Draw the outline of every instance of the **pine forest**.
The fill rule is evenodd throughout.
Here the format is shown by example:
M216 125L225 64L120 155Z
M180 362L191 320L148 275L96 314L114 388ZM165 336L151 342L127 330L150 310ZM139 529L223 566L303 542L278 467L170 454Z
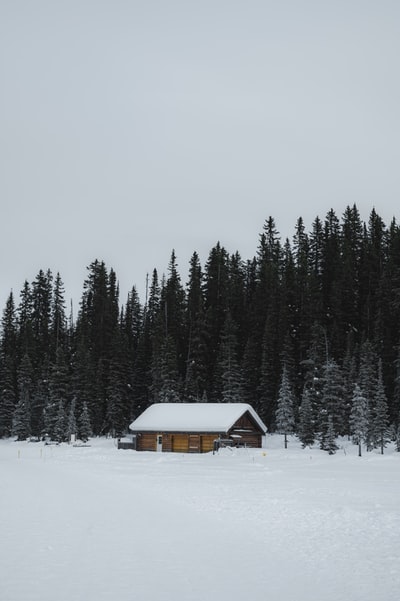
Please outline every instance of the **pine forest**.
M387 227L374 209L364 223L355 204L338 217L332 209L323 220L317 217L307 233L302 218L297 219L292 239L282 240L272 217L266 219L256 245L256 257L244 260L237 251L230 255L219 242L211 249L203 266L196 251L191 255L187 283L182 282L174 250L171 254L166 275L149 274L146 299L141 300L134 286L122 303L116 273L98 258L89 265L76 318L68 313L62 275L41 269L32 282L24 281L19 298L10 293L2 313L0 344L0 437L15 436L19 439L48 436L55 441L65 441L75 432L84 441L93 435L123 436L128 430L129 423L153 402L247 402L256 410L270 431L285 434L297 434L304 447L316 443L324 450L335 453L337 436L349 436L361 448L382 450L391 439L399 443L400 399L400 227L395 220Z

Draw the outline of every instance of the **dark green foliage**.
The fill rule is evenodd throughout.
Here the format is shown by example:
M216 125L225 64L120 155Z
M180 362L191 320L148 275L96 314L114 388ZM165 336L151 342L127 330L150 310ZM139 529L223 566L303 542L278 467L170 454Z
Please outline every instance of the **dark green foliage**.
M219 242L210 251L203 270L197 252L191 255L187 285L182 286L175 251L171 255L165 276L159 279L154 269L143 306L133 286L124 305L120 306L117 275L98 259L89 265L76 322L66 320L63 281L58 273L54 278L49 270L40 270L31 283L25 281L16 305L11 293L3 311L0 339L0 436L8 436L13 429L17 436L49 434L56 439L67 439L85 420L84 436L126 432L130 422L152 402L245 401L257 410L271 432L277 428L281 415L277 409L284 381L289 382L292 396L292 410L300 440L307 446L318 436L324 449L332 449L335 435L358 435L353 396L355 383L359 384L367 404L366 449L377 447L383 450L388 441L387 431L399 431L400 393L400 230L394 219L388 228L374 209L366 223L362 223L356 206L347 207L340 219L332 209L324 219L316 218L307 234L302 217L297 220L292 244L287 239L282 243L273 217L264 222L255 257L243 261L238 251L229 254Z
M17 440L24 440L28 438L31 433L30 422L30 414L29 405L26 400L23 396L21 396L16 406L13 417L12 430L12 435L17 437Z
M78 418L78 436L83 442L87 442L92 435L92 429L90 417L88 407L86 401L84 401L81 412Z
M66 440L69 442L72 436L77 436L78 430L77 422L76 417L76 400L77 399L73 398L70 404L69 414L68 415L65 432Z
M221 339L216 373L218 377L214 380L220 384L215 393L214 398L223 402L231 403L236 402L241 402L243 398L242 377L238 357L238 348L237 327L229 310L221 333Z
M294 412L294 405L295 401L286 366L284 363L283 368L281 382L277 404L276 415L276 427L278 432L284 434L284 443L286 449L287 447L287 435L294 432L295 423Z
M315 423L312 400L312 394L309 388L305 388L303 392L301 403L299 410L299 421L297 429L297 435L302 444L303 448L307 446L311 446L314 444L316 436L315 427Z
M380 359L378 370L378 375L374 399L373 400L373 439L375 447L380 448L381 454L384 454L384 449L390 440L389 431L389 419L386 395L385 393L382 375L382 363Z
M353 393L350 417L350 431L353 438L353 442L358 445L360 457L362 454L362 443L366 441L368 430L368 403L366 398L363 394L358 384L355 384Z
M31 407L33 388L33 368L28 354L24 354L20 365L17 372L18 395L18 399L13 418L13 435L17 436L18 440L22 440L31 434Z
M329 414L327 422L327 429L321 442L321 449L327 451L330 455L335 454L338 449L338 445L336 443L336 438L333 420Z
M337 363L333 360L329 360L323 367L323 383L321 397L321 414L320 429L322 436L326 436L327 426L327 416L331 418L334 430L336 435L341 435L345 434L348 428L345 400L346 399L344 381L342 372Z

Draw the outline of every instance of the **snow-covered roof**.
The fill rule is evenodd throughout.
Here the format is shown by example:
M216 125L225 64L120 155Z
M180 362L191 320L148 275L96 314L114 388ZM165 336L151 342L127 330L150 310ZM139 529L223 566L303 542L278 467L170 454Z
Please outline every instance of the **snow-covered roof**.
M150 405L130 426L131 431L176 432L227 432L244 413L248 412L263 432L268 431L265 425L251 406L244 403L161 403Z

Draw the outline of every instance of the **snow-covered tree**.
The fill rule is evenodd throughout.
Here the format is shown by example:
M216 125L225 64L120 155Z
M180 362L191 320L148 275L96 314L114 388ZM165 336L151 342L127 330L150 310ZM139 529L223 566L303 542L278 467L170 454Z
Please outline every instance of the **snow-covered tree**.
M75 397L74 397L71 402L68 416L66 432L66 436L68 441L70 441L72 435L77 435L78 430L75 411L76 413L76 401Z
M362 392L359 384L355 384L353 392L352 403L350 418L350 431L352 435L354 444L358 444L360 458L362 454L362 443L366 440L368 429L368 403L366 398Z
M338 364L334 360L330 360L324 365L323 376L323 383L321 403L321 417L320 430L323 436L325 435L328 427L327 418L331 416L334 429L336 435L345 433L347 428L346 420L345 391L344 381L342 372Z
M384 449L390 440L389 433L389 419L387 401L383 383L382 372L382 361L379 360L378 375L376 389L373 401L373 426L372 424L373 434L374 446L379 447L382 455L384 453Z
M287 447L287 435L293 432L295 423L294 412L294 397L289 380L287 369L284 363L282 374L277 405L277 409L275 414L277 431L284 435L284 440L285 450Z
M12 427L12 435L17 436L17 440L24 440L31 434L30 423L30 417L29 406L26 401L25 397L20 397L14 412Z
M92 435L92 430L89 412L88 407L86 401L83 404L82 411L78 419L78 433L79 437L83 442L87 442L87 441Z
M328 424L324 444L323 450L327 450L330 455L335 454L338 448L336 442L336 438L334 426L332 416L328 415Z
M52 437L55 441L60 442L64 441L66 436L66 420L64 407L63 402L60 398L58 405L58 408L56 416L56 420L54 425L54 429Z

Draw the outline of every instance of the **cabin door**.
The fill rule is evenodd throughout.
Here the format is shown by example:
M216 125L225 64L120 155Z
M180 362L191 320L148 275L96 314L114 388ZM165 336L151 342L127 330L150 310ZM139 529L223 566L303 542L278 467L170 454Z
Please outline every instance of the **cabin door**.
M156 451L158 452L162 452L162 434L157 434L156 447Z

